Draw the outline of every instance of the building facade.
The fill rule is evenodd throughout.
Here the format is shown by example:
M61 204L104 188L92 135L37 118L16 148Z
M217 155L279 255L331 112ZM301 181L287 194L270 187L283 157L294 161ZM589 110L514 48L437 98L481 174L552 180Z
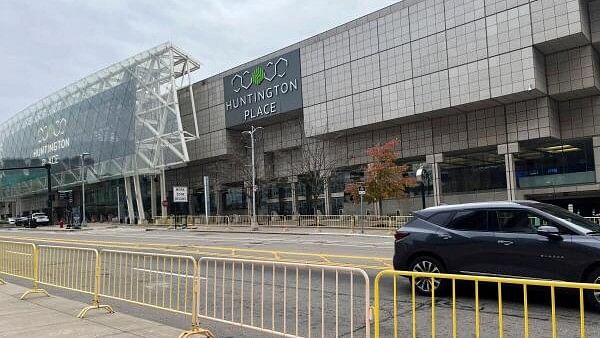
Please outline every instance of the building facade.
M316 209L323 213L354 213L357 209L343 189L348 182L361 181L365 164L369 162L367 148L394 138L398 140L399 163L410 164L413 172L422 165L429 171L428 205L486 200L533 199L549 201L588 215L600 212L600 89L598 49L600 38L600 1L564 0L406 0L194 84L193 91L194 107L190 105L190 91L180 91L183 127L195 132L194 110L200 137L190 145L191 162L187 166L167 173L167 185L189 185L193 194L188 212L203 213L202 176L210 176L213 183L213 213L239 213L246 208L248 183L244 184L247 142L239 131L252 125L264 126L257 143L257 165L259 180L259 208L261 213L312 213ZM267 67L280 57L299 52L302 104L283 111L242 119L245 108L257 109L269 99L255 102L251 96L239 110L233 109L227 87L235 85L232 77L249 86L252 95L254 69ZM318 202L307 205L307 188L300 178L307 155L304 149L315 142L319 143L328 164L335 166ZM382 213L403 214L420 207L419 191L410 191L407 199L384 201Z
M358 212L356 205L344 190L347 184L363 180L369 147L397 138L398 164L408 164L411 176L421 166L428 171L427 205L490 200L536 199L567 207L588 217L600 211L600 0L405 0L204 80L179 88L177 101L183 131L192 138L186 140L189 162L165 167L166 195L157 200L153 184L156 173L140 174L140 198L152 201L141 208L147 213L164 203L169 214L204 214L206 201L212 214L247 214L251 189L249 175L250 164L249 137L242 132L253 127L262 127L255 135L258 210L259 214L349 214ZM383 201L382 214L405 214L422 206L418 189L409 189L405 199ZM173 203L173 186L188 186L189 198L187 203ZM372 205L366 211L377 212ZM210 178L205 188L204 177Z

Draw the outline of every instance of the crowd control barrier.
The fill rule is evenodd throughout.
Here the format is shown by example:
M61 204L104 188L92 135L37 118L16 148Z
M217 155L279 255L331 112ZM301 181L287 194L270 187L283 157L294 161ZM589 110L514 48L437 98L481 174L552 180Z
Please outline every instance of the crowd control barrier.
M198 315L202 318L233 325L248 331L243 335L256 336L260 332L276 336L289 337L370 337L370 290L369 277L362 269L354 268L255 260L204 257L199 260L200 277L198 281L200 298L199 311Z
M45 293L45 291L39 288L37 280L38 271L37 268L37 260L36 247L33 243L28 243L4 241L0 241L0 273L6 275L33 281L33 288L29 291L35 291L41 293ZM7 283L0 278L0 285ZM25 297L27 293L21 297Z
M184 256L113 250L101 250L102 266L102 276L100 294L103 297L182 314L190 315L192 319L192 329L183 333L180 337L186 337L197 334L213 337L212 332L199 328L197 312L198 295L197 291L198 269L196 259L190 256Z
M256 220L257 226L264 227L281 227L285 228L304 227L332 228L339 229L348 229L354 232L363 229L368 229L391 230L402 226L412 219L412 216L385 216L365 215L361 216L355 215L257 215ZM247 215L213 216L196 215L192 216L179 216L155 217L150 223L157 226L211 226L234 227L250 227L252 224L252 217Z
M568 328L562 328L561 332L568 332L570 336L576 336L578 331L580 337L586 337L585 292L600 292L600 284L577 283L556 281L430 273L384 270L377 274L374 283L374 337L419 337L440 335L486 337L504 337L506 325L511 327L510 336L517 335L514 328L522 327L522 336L526 338L546 336L559 337L557 306L557 293L562 292L571 292L564 297L575 297L576 305L579 310L579 322ZM434 290L427 296L418 296L415 285L426 282L429 286L444 282L447 292L441 295ZM548 294L549 304L536 304L536 313L532 317L528 294L534 292ZM481 290L485 288L492 293L494 305L490 307L490 300L486 299L486 311L482 311L482 303ZM509 295L521 301L522 307L514 308L515 299L511 299L510 313L504 308L504 299ZM461 315L471 316L474 311L473 319L464 319ZM536 320L536 326L529 325L532 320ZM390 318L382 318L385 314L391 314ZM401 292L401 288L408 289L408 292ZM597 332L588 336L599 336ZM462 287L468 291L459 288L462 283Z
M39 284L45 285L92 295L92 305L84 308L78 315L79 318L84 318L88 311L95 309L103 309L110 313L114 312L112 308L108 305L100 304L99 290L100 286L100 268L101 264L98 250L87 248L41 245L37 246L38 252L38 262L37 264L39 273L38 280ZM25 297L30 294L39 292L35 290L30 290L23 296Z

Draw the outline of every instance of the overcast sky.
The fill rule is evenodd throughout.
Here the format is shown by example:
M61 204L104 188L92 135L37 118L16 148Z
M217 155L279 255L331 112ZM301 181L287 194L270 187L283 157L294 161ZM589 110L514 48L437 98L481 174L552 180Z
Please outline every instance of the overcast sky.
M173 0L169 1L115 0L80 1L72 0L0 0L0 40L2 44L0 56L0 123L36 101L93 72L166 41L171 41L203 63L199 76L203 78L225 70L389 5L398 0Z

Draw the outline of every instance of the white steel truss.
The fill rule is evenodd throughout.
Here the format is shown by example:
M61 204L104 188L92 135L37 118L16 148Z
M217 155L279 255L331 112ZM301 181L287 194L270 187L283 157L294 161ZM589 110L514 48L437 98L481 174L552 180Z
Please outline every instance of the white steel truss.
M10 167L6 157L13 159L18 158L26 163L36 159L31 156L33 149L26 147L23 142L14 141L10 144L5 143L15 132L35 128L44 121L51 120L61 112L88 102L88 111L79 111L84 115L95 109L89 102L93 98L121 85L132 86L130 94L134 95L133 126L134 151L120 156L86 162L87 172L86 180L91 183L102 180L144 174L158 174L162 168L181 164L190 161L186 143L198 137L183 130L181 119L177 91L187 83L191 83L191 73L200 68L200 63L181 50L170 43L164 43L106 68L86 77L31 105L0 126L0 167ZM46 188L45 174L13 184L1 184L0 189L0 199L13 199L17 196L29 195ZM64 170L52 172L53 186L61 188L79 184L81 180L80 167L72 167ZM77 139L73 143L86 141ZM92 159L98 154L91 154Z

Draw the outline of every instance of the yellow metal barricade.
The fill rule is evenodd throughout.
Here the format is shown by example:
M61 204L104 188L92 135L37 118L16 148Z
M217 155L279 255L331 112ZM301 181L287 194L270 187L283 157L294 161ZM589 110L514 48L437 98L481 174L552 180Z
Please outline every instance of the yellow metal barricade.
M358 268L242 259L204 257L199 260L200 279L198 279L200 300L198 313L201 318L220 323L230 324L242 331L237 336L251 337L270 336L293 337L370 337L370 287L369 278L365 271Z
M600 284L595 284L480 276L428 273L404 271L384 270L377 274L374 283L374 327L375 337L436 337L437 333L449 334L453 337L463 336L486 337L504 337L505 333L515 336L518 332L506 331L507 321L511 320L510 327L522 326L522 336L527 338L545 336L558 337L557 292L571 292L577 301L579 313L579 321L570 323L572 327L562 327L560 332L569 332L570 336L586 337L585 293L590 292L600 292ZM531 306L528 294L533 288L538 292L543 291L544 297L548 296L549 303L545 311L541 311L537 305L535 316L531 315ZM424 283L430 287L441 282L445 291L441 296L435 288L426 296L419 296L415 287ZM484 288L493 294L494 306L490 308L488 299L486 299L486 312L482 311L482 292ZM510 308L505 306L505 295L509 293L512 295ZM515 310L514 302L515 297L523 306ZM459 283L467 284L468 292L464 292L465 287L459 288ZM539 325L530 325L534 318ZM386 315L385 321L386 325L382 326L384 322L382 314ZM463 314L473 320L461 318Z
M92 295L92 305L85 308L79 313L78 317L84 318L88 311L94 309L103 309L110 313L114 312L110 306L100 304L99 290L100 286L100 272L101 268L100 255L96 249L74 247L41 245L37 247L38 249L38 260L37 264L39 272L38 280L40 284L83 293ZM35 293L35 290L28 292Z
M13 242L5 241L0 241L0 274L32 280L34 280L34 261L35 245L30 243ZM0 278L0 284L4 283Z
M112 250L102 250L101 255L102 265L101 296L153 308L192 316L192 329L183 333L181 337L197 334L202 334L213 337L209 331L201 329L198 323L197 308L198 296L196 287L198 276L198 267L195 258L188 256L183 256Z

